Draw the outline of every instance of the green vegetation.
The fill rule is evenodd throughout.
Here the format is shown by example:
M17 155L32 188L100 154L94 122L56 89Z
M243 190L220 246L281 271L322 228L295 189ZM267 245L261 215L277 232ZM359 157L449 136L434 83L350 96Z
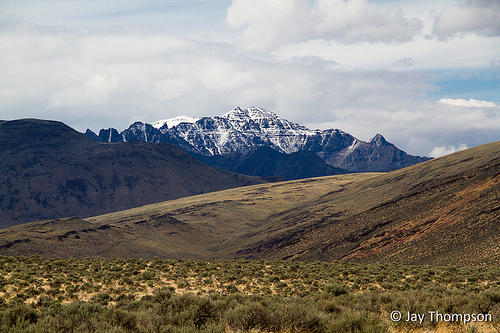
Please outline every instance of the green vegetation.
M0 257L0 332L262 332L409 332L497 332L500 327L500 267L451 267L407 266L383 264L359 264L343 262L305 262L250 260L224 261L179 260L105 259L47 259L32 257ZM491 314L493 322L471 324L431 322L427 316L423 324L393 323L389 316L393 310L416 313L435 311L442 313L464 313Z

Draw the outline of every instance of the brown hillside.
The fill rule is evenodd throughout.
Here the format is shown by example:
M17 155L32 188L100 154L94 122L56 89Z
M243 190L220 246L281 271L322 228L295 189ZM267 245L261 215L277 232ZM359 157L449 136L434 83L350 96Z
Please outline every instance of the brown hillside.
M174 146L167 144L155 144L140 142L118 143L99 143L59 122L33 119L0 122L0 227L45 219L74 216L86 217L196 194L263 182L258 178L239 175L219 170L201 163Z
M296 206L323 195L332 189L362 178L373 177L374 174L347 175L250 186L178 199L94 217L83 220L75 218L29 223L0 230L0 255L39 255L47 257L98 257L153 258L157 256L164 258L219 258L224 255L209 248L256 230L268 216Z
M305 205L269 219L266 231L233 242L248 244L240 251L228 245L238 256L311 260L353 260L367 262L394 262L408 264L429 264L454 265L499 263L500 250L500 141L457 153L347 186L343 190L330 193Z

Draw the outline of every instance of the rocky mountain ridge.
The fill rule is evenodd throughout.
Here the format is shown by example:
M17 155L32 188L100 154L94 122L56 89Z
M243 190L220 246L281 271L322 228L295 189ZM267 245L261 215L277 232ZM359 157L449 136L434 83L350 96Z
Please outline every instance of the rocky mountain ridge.
M409 155L392 144L386 141L382 135L378 134L368 142L361 141L349 134L338 129L318 130L311 130L306 127L292 122L280 117L271 111L256 107L244 108L237 107L221 116L196 118L181 116L156 122L152 124L136 122L120 133L116 129L110 128L100 130L98 135L88 129L85 135L102 142L125 142L129 141L166 142L174 145L189 153L205 156L229 155L233 153L248 154L263 146L269 147L279 152L289 154L304 150L309 150L315 153L329 165L353 172L391 171L429 160L429 158Z

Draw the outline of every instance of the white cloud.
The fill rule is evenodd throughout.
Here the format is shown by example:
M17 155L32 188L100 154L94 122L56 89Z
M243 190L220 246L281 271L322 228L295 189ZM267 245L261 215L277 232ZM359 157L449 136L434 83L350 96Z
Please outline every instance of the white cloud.
M363 41L376 42L401 42L410 41L423 27L421 20L416 18L409 19L405 17L400 7L393 7L384 12L379 12L374 4L368 2L363 0L349 0L345 1L341 0L317 0L313 9L313 16L311 24L315 33L324 38L333 38L348 43Z
M118 87L119 82L118 78L112 78L108 79L105 75L96 74L91 76L80 85L76 87L70 87L63 89L65 90L55 92L51 97L49 103L49 108L74 107L80 107L95 106L104 104L108 99L109 94Z
M232 44L198 42L175 37L158 31L132 27L83 32L63 27L46 28L32 24L10 25L8 29L0 29L0 48L2 55L0 66L0 119L31 117L60 120L82 132L88 127L96 131L103 127L113 127L122 130L136 120L151 122L184 114L191 116L213 116L225 113L236 105L265 107L290 120L314 128L340 128L366 141L380 131L390 141L413 154L427 154L437 147L448 147L450 143L463 142L470 146L499 139L500 119L499 108L471 106L463 104L426 101L427 93L438 89L429 83L430 75L381 69L378 60L364 70L360 69L364 57L382 59L386 53L386 68L392 68L393 63L411 64L410 56L418 68L423 59L407 49L399 50L392 43L388 46L392 52L376 50L383 44L360 43L348 45L331 42L331 49L349 50L358 57L349 67L341 64L343 59L332 59L325 56L308 56L306 47L300 57L256 56L238 51ZM453 40L446 43L454 45L458 41ZM484 64L495 58L491 55ZM306 42L309 47L315 42ZM352 53L345 53L347 59Z
M423 26L422 21L416 18L406 18L399 7L393 7L384 12L378 11L375 5L364 0L316 0L312 1L304 0L234 0L227 12L226 23L233 28L242 28L242 32L238 39L238 43L243 49L252 51L273 49L291 43L298 43L316 39L335 40L342 43L373 42L396 43L411 41L416 34L420 32Z
M493 72L500 73L500 60L494 59L493 59L489 61L490 67Z
M438 101L439 103L451 105L456 106L468 107L485 108L490 108L499 107L496 103L487 101L484 101L472 99L467 100L463 99L455 99L443 98Z
M200 83L204 85L208 89L220 92L225 92L238 90L245 86L252 85L255 81L255 77L253 73L227 61L218 58L206 57L208 58L202 57L201 61L194 65L195 69L193 73Z
M483 36L500 36L500 2L497 0L469 0L465 1L461 1L457 4L449 6L442 10L437 16L434 22L433 28L433 32L439 39L444 40L463 35L468 33L472 33Z
M404 59L409 58L413 60L413 67L397 67L401 70L410 70L419 72L440 71L447 69L455 71L460 69L483 68L491 70L495 70L498 66L495 60L499 58L498 48L500 37L490 38L469 34L460 39L456 38L445 42L439 41L435 38L427 38L423 36L419 36L412 42L397 44L359 42L354 44L344 44L337 41L311 40L306 42L289 44L273 51L272 55L277 59L284 60L300 57L316 57L328 61L333 61L348 69L354 68L375 70L381 68L394 68L395 64Z
M463 150L467 149L468 147L466 144L460 143L456 146L451 146L453 145L445 146L441 146L433 148L431 152L428 155L428 156L436 158Z
M168 100L184 96L193 89L194 82L188 78L175 77L177 78L167 78L163 80L159 81L153 83L153 95L160 100Z
M193 43L188 41L161 33L156 30L148 29L141 27L121 27L117 29L108 29L90 33L85 33L80 35L81 40L78 46L81 57L90 61L116 63L124 62L126 63L147 61L169 53L175 53L187 51L193 47Z
M395 67L404 67L409 68L407 67L412 67L414 66L414 62L413 58L409 57L406 57L399 60L392 65Z

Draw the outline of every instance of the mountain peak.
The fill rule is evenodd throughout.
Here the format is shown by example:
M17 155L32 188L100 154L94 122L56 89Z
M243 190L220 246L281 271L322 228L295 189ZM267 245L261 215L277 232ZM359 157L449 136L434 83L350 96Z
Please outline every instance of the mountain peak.
M30 118L2 122L0 126L0 148L5 148L17 146L36 146L38 147L51 146L63 143L67 144L71 143L75 140L83 140L87 142L88 138L80 136L80 133L79 133L62 122Z
M241 108L239 105L232 110L222 115L221 118L225 118L229 120L250 120L257 121L263 119L283 119L275 113L266 109L252 106L248 108Z
M229 112L221 116L222 117L235 124L249 123L251 122L259 125L261 129L265 131L270 129L273 130L279 129L287 131L292 131L294 132L299 131L303 134L307 134L312 135L314 132L303 126L292 122L286 119L281 117L275 113L266 109L252 106L248 108L242 108L238 106Z
M369 144L374 145L377 147L386 146L394 146L394 145L386 140L382 135L377 133L369 142Z

